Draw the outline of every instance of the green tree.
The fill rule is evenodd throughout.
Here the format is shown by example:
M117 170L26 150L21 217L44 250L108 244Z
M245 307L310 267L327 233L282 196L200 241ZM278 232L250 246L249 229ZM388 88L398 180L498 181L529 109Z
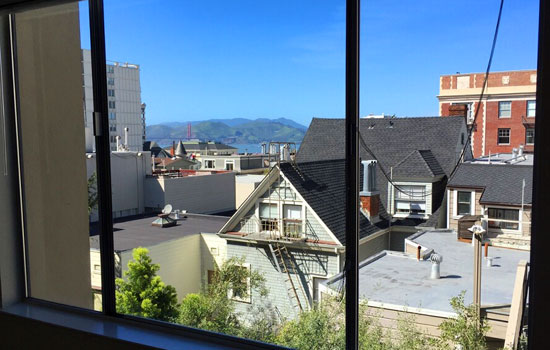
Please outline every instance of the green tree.
M245 258L233 257L225 261L219 268L215 263L215 269L210 282L199 294L189 294L181 302L180 323L193 327L240 336L244 336L245 326L240 322L235 310L235 299L245 300L251 297L250 293L254 291L261 296L266 296L265 278L258 272L244 267ZM261 334L261 332L255 333L247 328L247 337L260 340L252 336L255 334Z
M177 302L177 296L175 288L162 282L160 277L156 275L161 266L154 264L149 256L146 248L138 247L133 250L133 260L128 263L128 271L124 272L127 281L120 278L116 278L116 304L117 312L127 314L145 317L171 322L176 322L179 318L179 306Z
M441 323L439 327L441 331L441 349L454 349L454 344L460 345L462 349L475 350L486 350L486 335L489 329L489 326L486 319L480 317L479 313L475 305L466 306L464 302L465 291L462 291L458 296L451 299L450 303L457 316L456 318L450 318Z
M87 181L88 201L88 214L90 215L94 209L96 209L98 205L97 183L97 176L96 172L94 172Z

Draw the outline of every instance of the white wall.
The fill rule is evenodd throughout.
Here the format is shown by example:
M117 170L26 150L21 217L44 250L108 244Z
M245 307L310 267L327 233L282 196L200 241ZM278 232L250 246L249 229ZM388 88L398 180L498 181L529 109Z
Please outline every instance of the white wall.
M144 188L146 175L151 175L152 173L150 152L113 152L111 154L111 172L112 194L113 217L120 217L139 214L144 212L145 199ZM87 176L90 177L96 169L96 159L95 154L87 154L86 160ZM97 213L92 214L92 221L97 221ZM141 157L137 154L141 153Z
M202 274L201 267L201 235L198 233L193 235L180 238L168 241L155 245L146 247L149 251L149 255L154 263L161 265L158 274L164 283L171 285L175 288L178 296L178 302L182 300L188 293L199 293L201 286L201 278ZM121 265L123 273L128 270L128 263L132 258L132 250L121 252Z
M189 176L176 178L164 177L150 177L145 179L145 206L148 208L154 208L161 209L167 204L171 204L174 209L185 210L190 213L209 214L235 210L235 173L229 172L220 174Z

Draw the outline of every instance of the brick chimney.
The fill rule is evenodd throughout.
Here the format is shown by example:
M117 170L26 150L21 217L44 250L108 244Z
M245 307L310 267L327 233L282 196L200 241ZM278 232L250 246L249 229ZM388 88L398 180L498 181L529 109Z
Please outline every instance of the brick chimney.
M449 116L461 116L465 118L466 118L468 111L468 106L465 104L454 104L449 106Z
M363 180L362 189L360 193L360 199L361 209L365 215L366 214L370 221L377 221L379 218L379 213L380 197L378 189L377 191L376 178L376 174L377 160L369 160L361 162L363 166Z

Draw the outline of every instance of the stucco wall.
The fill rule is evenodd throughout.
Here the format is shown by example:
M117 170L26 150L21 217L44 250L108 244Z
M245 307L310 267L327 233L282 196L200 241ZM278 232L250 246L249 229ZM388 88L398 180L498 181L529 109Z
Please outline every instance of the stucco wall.
M148 177L145 181L145 207L150 208L161 209L167 204L171 204L174 209L186 210L190 213L210 214L235 210L235 174L231 172L226 173L196 176L189 176L176 178L162 177Z

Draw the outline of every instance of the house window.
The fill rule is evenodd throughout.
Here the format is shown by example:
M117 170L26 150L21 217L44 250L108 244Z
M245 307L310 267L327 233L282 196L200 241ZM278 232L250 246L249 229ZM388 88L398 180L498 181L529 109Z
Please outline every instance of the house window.
M407 214L422 215L426 214L426 187L421 185L397 185L395 188L395 214Z
M535 117L536 111L536 101L534 100L530 100L532 101L527 101L527 117Z
M526 136L525 143L530 145L534 144L535 134L535 129L533 128L526 128Z
M510 130L509 128L505 128L501 129L499 127L498 132L498 139L497 141L499 145L506 145L510 144Z
M207 169L214 169L215 167L215 160L204 160L204 167Z
M471 210L472 206L471 199L472 197L471 192L463 191L458 191L457 194L457 215L467 215L471 214Z
M489 228L505 229L512 230L519 230L519 209L488 208L488 224Z
M236 301L242 302L251 303L251 281L250 276L251 272L249 264L244 264L241 266L237 266L234 268L241 270L236 275L247 276L243 280L239 281L232 281L230 282L233 287L237 284L241 287L235 288L230 288L228 293L230 298Z
M234 160L225 160L225 170L229 170L230 171L234 170Z
M111 65L107 65L107 72L110 73L114 73L114 67Z
M511 116L511 101L501 101L500 103L499 101L498 112L498 117L501 118L510 118Z
M108 96L110 97L114 97L115 95L115 90L113 89L108 89L107 92L108 92Z
M283 214L284 236L297 238L301 236L302 232L302 206L298 205L293 205L283 204Z
M108 101L108 108L113 109L115 109L116 108L115 101Z
M277 204L267 203L260 203L259 207L260 227L260 232L274 232L278 231L278 208Z
M110 85L114 85L114 78L108 78L107 84Z
M109 112L109 119L114 120L116 119L116 112Z

